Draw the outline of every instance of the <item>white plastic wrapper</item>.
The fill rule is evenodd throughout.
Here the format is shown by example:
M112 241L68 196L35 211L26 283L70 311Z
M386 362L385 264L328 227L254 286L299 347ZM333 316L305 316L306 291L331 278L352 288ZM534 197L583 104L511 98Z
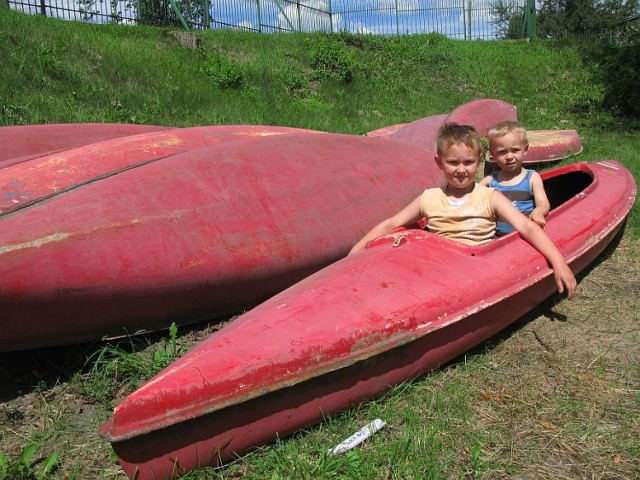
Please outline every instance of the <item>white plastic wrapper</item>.
M386 423L380 419L376 419L371 422L336 446L328 450L328 455L340 455L350 450L361 443L386 425Z

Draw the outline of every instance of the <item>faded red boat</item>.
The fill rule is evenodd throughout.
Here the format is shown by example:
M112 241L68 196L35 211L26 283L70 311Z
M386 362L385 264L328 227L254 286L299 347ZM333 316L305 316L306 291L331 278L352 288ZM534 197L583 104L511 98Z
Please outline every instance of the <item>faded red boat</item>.
M522 164L533 164L557 161L581 153L583 148L579 134L574 130L534 130L526 132L529 142L529 150Z
M435 115L404 124L397 124L381 128L367 133L368 136L387 138L428 148L435 151L435 143L438 127L444 123L453 122L462 124L467 123L471 118L475 120L473 124L482 136L486 136L490 128L497 123L507 120L517 121L516 107L503 101L492 99L485 99L468 102L455 109L451 114ZM527 166L556 161L581 153L583 148L579 134L574 130L528 130L529 149L523 163ZM489 157L485 169L486 174L496 166Z
M426 186L438 186L444 179L433 161L433 152L405 142L280 127L256 126L215 126L154 132L88 145L0 169L0 322L0 351L27 349L92 340L201 321L247 309L344 255L370 226L401 208ZM481 128L487 117L476 118L478 101L458 107L456 120ZM494 109L491 118L510 115L515 107L498 100L482 101L484 111ZM434 138L441 123L432 122L427 133Z
M483 99L471 101L461 105L448 114L435 115L416 120L405 124L398 124L385 127L366 133L367 136L386 138L423 147L435 152L435 142L439 128L445 123L472 124L482 136L486 136L489 129L498 122L508 120L517 121L517 111L515 105L496 99Z
M198 466L223 462L253 447L284 437L331 414L375 396L397 384L442 365L505 328L556 291L554 276L541 254L515 233L483 246L470 247L418 230L404 230L373 241L364 252L344 258L279 294L224 327L126 398L115 410L112 418L100 431L111 442L127 475L137 479L172 478ZM633 176L617 161L575 164L542 174L553 209L548 218L547 231L575 273L581 271L600 254L620 230L637 196Z
M442 174L425 150L409 145L360 136L311 133L292 133L225 142L132 165L96 179L95 172L88 175L91 181L71 182L72 186L43 197L40 189L35 203L0 216L0 351L65 344L167 327L173 322L184 324L214 318L250 307L343 256L369 227L419 194L424 185L440 185ZM34 174L31 186L47 187L46 178ZM55 170L51 176L63 180Z
M54 195L64 193L82 186L148 163L160 161L164 159L192 149L251 138L296 133L323 133L308 130L285 127L239 125L231 126L208 126L165 130L121 137L102 142L98 142L23 161L8 160L12 168L0 168L0 215L7 213L44 200Z
M170 127L145 125L102 123L79 123L77 124L49 124L0 127L0 168L33 158L101 141L145 133L170 129Z

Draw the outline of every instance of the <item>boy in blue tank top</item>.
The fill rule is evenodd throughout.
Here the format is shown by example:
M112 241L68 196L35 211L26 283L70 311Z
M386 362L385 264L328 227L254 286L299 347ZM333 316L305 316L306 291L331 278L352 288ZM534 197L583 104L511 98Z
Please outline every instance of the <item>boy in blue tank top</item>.
M529 146L525 129L520 123L512 121L505 121L497 124L488 131L489 151L493 161L498 165L499 169L483 179L480 184L498 189L509 199L518 210L544 229L546 222L546 217L550 210L550 206L541 177L537 172L523 168L522 164ZM514 231L513 227L506 222L497 221L496 236L501 236Z

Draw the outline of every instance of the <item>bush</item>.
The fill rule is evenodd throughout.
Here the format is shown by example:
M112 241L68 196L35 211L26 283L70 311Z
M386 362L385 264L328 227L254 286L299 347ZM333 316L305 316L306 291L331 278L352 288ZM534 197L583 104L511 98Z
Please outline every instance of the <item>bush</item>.
M310 63L311 67L314 69L316 78L332 78L345 83L349 83L353 80L356 69L356 62L354 56L341 43L327 42L321 42L312 49Z
M200 72L212 78L217 85L222 88L240 88L244 82L246 73L243 65L230 59L218 52L209 55L207 65L201 67Z
M619 111L622 115L636 118L640 117L640 83L640 43L634 45L615 47L609 47L604 64L605 90L604 103L606 107Z

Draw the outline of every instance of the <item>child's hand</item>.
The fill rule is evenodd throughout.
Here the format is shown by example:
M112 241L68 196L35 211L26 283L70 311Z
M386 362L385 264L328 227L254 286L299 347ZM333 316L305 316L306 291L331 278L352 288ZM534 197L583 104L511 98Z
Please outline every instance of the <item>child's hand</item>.
M536 210L534 210L530 215L530 219L539 226L543 229L545 229L546 224L546 220L545 216Z
M569 267L564 262L562 265L554 266L553 270L557 286L560 293L566 292L568 300L574 296L577 286L577 282L575 277L573 273Z

